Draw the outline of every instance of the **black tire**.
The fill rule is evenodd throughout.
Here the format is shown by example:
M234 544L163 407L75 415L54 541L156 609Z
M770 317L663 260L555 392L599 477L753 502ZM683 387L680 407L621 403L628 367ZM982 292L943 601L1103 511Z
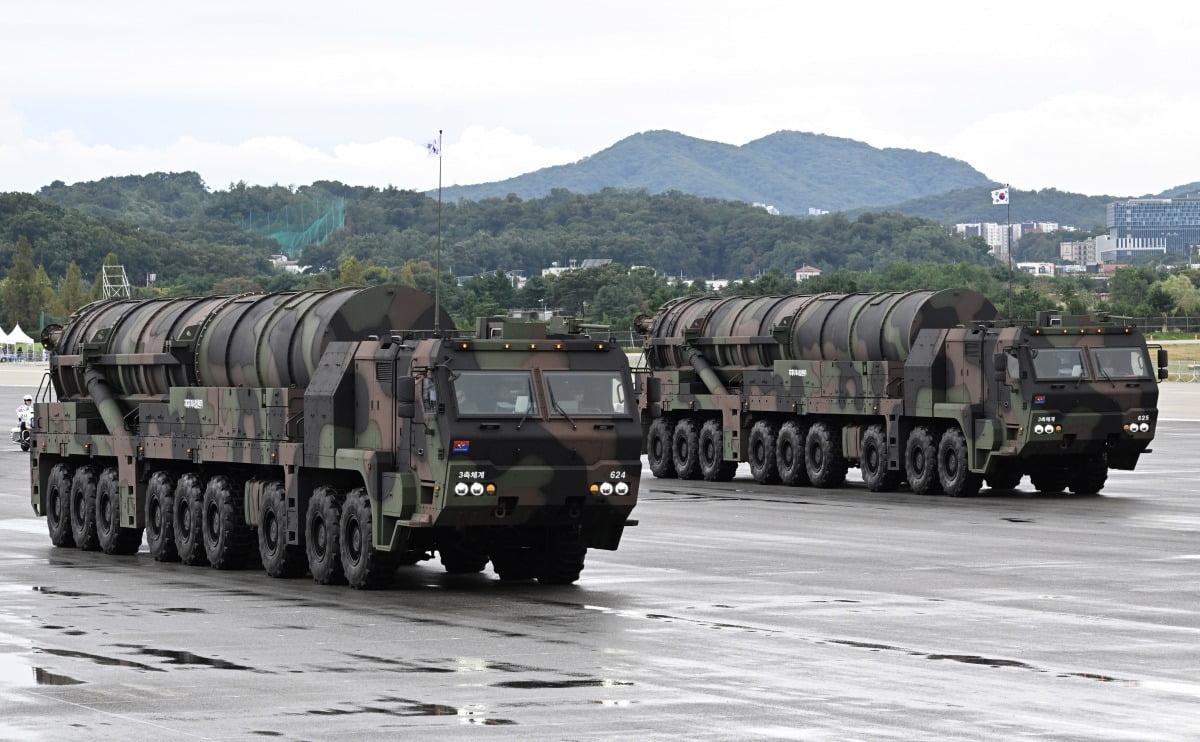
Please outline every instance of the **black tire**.
M970 471L968 463L968 451L964 434L957 425L952 425L944 431L938 444L937 462L938 478L943 492L950 497L972 496L978 493L982 485L982 475Z
M545 529L524 526L499 529L492 534L489 544L489 552L493 570L502 582L510 582L534 579L538 573L541 554L546 540Z
M437 543L437 549L440 561L446 571L452 574L468 574L482 572L489 560L487 552L484 546L464 532L460 531L448 531L439 537Z
M179 555L176 549L173 520L176 480L173 474L163 471L153 472L147 487L145 509L145 535L150 554L156 561L167 562L179 562Z
M348 493L342 509L339 532L341 561L348 584L354 589L371 589L385 584L396 568L390 554L374 549L372 535L372 509L365 489L358 488Z
M782 483L789 486L809 486L810 482L806 465L804 452L807 429L796 421L787 421L780 426L776 442L776 464L778 473Z
M494 548L490 553L493 570L501 581L510 582L530 580L537 577L539 570L539 564L540 552L531 547L513 544L507 544L501 547Z
M62 548L75 546L71 528L70 501L70 494L73 470L65 464L59 463L51 469L47 482L45 497L45 511L50 540L53 546Z
M898 488L903 478L902 471L888 469L888 455L886 431L882 424L868 426L861 441L859 466L863 480L869 490L873 492L892 492Z
M203 495L203 542L207 559L212 567L223 570L239 569L246 566L254 546L255 533L245 522L242 487L225 475L217 475L209 479Z
M287 544L287 531L288 515L285 489L282 482L273 482L264 488L260 504L258 530L258 543L259 553L264 569L269 576L279 578L292 578L302 576L307 570L306 552L301 544Z
M905 474L913 493L925 495L935 495L941 493L941 483L938 475L937 456L937 440L931 430L925 426L917 426L910 433L906 442L905 453Z
M1033 470L1030 474L1031 482L1036 489L1045 494L1053 494L1062 492L1066 487L1069 479L1070 473L1065 467L1046 467Z
M805 439L805 464L809 479L813 486L829 489L842 487L845 482L848 465L843 455L840 428L825 421L818 421L811 426Z
M327 585L342 584L346 581L341 560L340 541L341 498L331 488L321 487L316 490L310 498L306 509L305 524L305 548L309 570L315 582Z
M672 440L672 453L674 467L679 478L686 480L694 480L700 477L699 446L699 434L695 421L691 418L683 418L676 424Z
M993 490L1002 491L1014 490L1019 486L1023 477L1023 473L1015 467L1015 464L1006 463L1005 466L1010 468L985 475L985 481L988 487Z
M732 480L737 468L737 462L724 460L723 437L722 426L719 420L711 419L704 422L699 435L698 446L699 465L701 477L706 481L719 481L723 482Z
M70 518L72 537L76 546L81 549L89 551L100 550L95 520L96 472L93 466L83 465L76 470L72 479L70 494Z
M1088 458L1073 469L1068 485L1071 491L1076 494L1085 495L1091 495L1098 494L1103 488L1106 482L1108 471L1108 466L1102 458Z
M191 566L205 565L208 561L203 538L203 498L205 483L198 473L186 473L178 478L173 499L172 521L173 535L178 557L183 564Z
M776 441L778 433L778 426L773 422L766 420L759 420L754 423L749 434L747 456L751 473L756 482L763 484L777 484L780 480L776 458Z
M584 567L587 549L579 525L548 530L545 550L537 575L537 582L548 585L561 585L572 584L578 580Z
M651 471L655 477L667 479L676 477L672 448L672 440L674 429L670 420L664 417L659 417L652 422L648 430L646 446L648 459Z
M96 490L96 526L98 539L101 550L110 555L133 555L140 549L143 532L143 528L123 528L120 521L120 486L118 470L110 467L103 470L100 475Z

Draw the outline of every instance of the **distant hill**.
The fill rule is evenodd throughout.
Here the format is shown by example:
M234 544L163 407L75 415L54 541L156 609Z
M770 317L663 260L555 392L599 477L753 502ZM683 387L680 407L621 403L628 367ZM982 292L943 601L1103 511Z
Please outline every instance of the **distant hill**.
M1088 196L1049 189L1030 191L1010 189L1011 218L1015 224L1026 221L1053 222L1087 231L1106 226L1106 208L1109 203L1130 197L1102 196ZM883 209L911 216L920 216L948 224L984 222L1004 223L1008 219L1009 207L992 205L990 191L1001 186L993 183L980 187L962 189L914 199L890 205ZM846 216L853 218L876 209L853 209Z
M68 185L58 180L38 190L38 196L63 206L76 209L94 217L125 219L134 223L159 225L176 221L194 219L211 201L210 193L200 176L194 172L172 173L157 172L146 175L116 176Z
M985 186L992 181L966 163L937 154L903 149L879 149L858 141L809 133L784 131L738 146L703 140L668 131L651 131L630 136L602 151L571 164L546 168L500 182L445 188L442 195L451 200L479 200L513 194L524 199L545 197L557 188L587 195L608 188L644 189L653 194L671 191L774 206L781 214L806 215L812 209L835 211L892 204L960 189Z

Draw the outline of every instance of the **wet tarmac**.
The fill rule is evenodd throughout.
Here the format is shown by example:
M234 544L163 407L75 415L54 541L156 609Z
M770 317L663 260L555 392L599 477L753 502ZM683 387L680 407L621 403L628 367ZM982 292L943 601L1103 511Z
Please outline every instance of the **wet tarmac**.
M1026 491L958 499L870 493L855 483L840 491L758 486L746 478L720 485L646 479L637 518L618 552L591 551L579 585L500 584L491 573L447 576L434 562L400 569L392 587L374 593L266 577L261 571L229 572L153 562L144 549L132 558L53 548L27 501L27 460L15 446L0 451L0 740L104 739L328 740L394 737L540 739L963 739L1194 740L1200 727L1200 473L1200 422L1166 422L1138 472L1114 472L1101 496L1042 496Z

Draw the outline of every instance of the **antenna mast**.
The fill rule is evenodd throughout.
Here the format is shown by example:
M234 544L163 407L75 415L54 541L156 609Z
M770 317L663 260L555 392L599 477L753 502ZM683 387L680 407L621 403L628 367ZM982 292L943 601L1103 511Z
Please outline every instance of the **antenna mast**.
M437 239L435 265L435 301L434 330L435 334L440 333L440 280L441 274L440 261L442 246L442 143L443 131L439 129L436 154L437 152L439 167L438 198L437 216L438 220L437 229Z

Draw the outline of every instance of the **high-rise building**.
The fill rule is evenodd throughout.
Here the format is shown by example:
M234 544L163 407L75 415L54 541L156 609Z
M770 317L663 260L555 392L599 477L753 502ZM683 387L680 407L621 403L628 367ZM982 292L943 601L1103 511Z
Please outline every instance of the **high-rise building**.
M1113 259L1125 259L1149 253L1189 256L1200 246L1200 198L1134 199L1110 203L1107 208L1107 225L1114 250Z

